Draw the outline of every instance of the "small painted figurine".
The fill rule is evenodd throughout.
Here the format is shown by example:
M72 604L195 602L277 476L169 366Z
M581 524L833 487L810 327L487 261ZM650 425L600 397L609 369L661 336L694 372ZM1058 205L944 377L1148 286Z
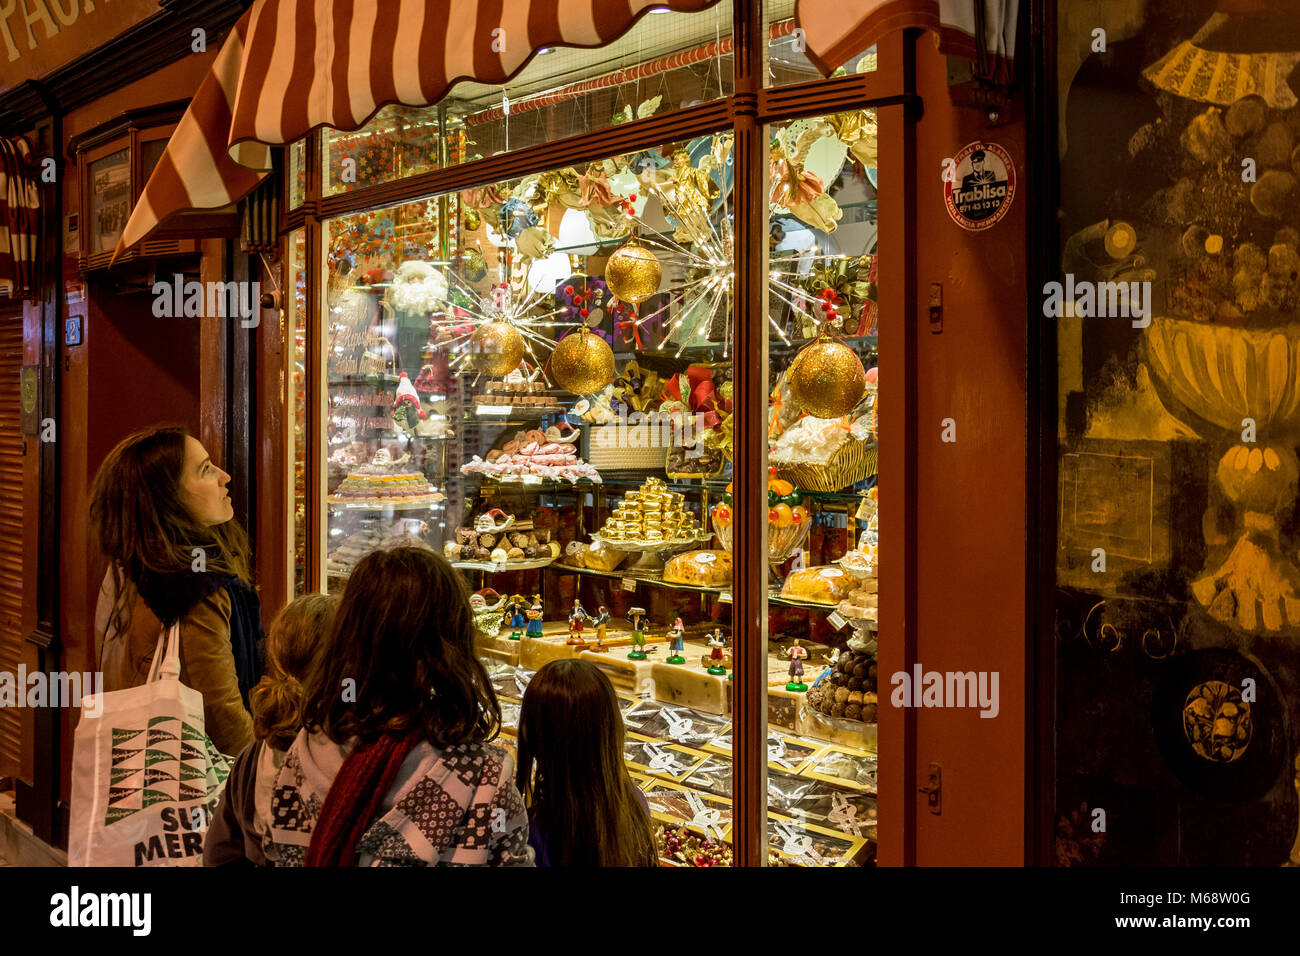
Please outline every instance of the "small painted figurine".
M536 639L541 638L543 633L542 622L544 611L540 595L534 595L533 602L530 608L526 613L527 623L525 633L527 637Z
M573 603L573 607L568 618L569 636L567 643L573 645L582 645L586 643L581 636L584 628L584 622L590 617L577 598Z
M726 639L719 627L708 637L707 642L711 649L710 654L711 665L707 668L707 672L714 675L721 675L726 674L725 659L723 651L727 644Z
M631 640L632 648L631 652L627 655L628 659L637 660L646 660L645 648L646 642L644 632L644 623L647 612L643 607L632 607L628 613L628 618L633 628Z
M600 651L606 651L605 640L607 636L607 630L610 613L607 607L603 605L599 605L597 614L593 621L596 631L596 645L595 650Z
M801 646L801 639L795 638L792 645L784 653L789 657L791 662L788 669L789 681L786 686L787 691L807 691L807 686L802 679L804 672L803 660L807 658L808 654L807 650Z
M685 664L685 659L683 655L684 647L684 633L685 629L681 618L677 617L674 624L669 633L672 655L667 659L667 663L674 664Z
M510 625L511 629L510 640L520 640L527 622L525 614L528 605L522 595L517 594L512 596L505 609L510 613Z

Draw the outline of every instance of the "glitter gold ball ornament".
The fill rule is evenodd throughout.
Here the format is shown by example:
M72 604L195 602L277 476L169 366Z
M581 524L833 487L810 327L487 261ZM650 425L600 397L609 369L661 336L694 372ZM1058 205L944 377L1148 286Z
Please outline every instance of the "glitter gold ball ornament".
M549 360L549 369L556 382L563 388L577 395L587 395L597 392L612 380L614 373L614 358L611 348L603 338L590 332L584 328L569 334L557 344Z
M503 377L517 368L523 357L525 350L524 341L519 331L507 322L495 321L479 325L471 335L469 344L470 362L477 371L492 377Z
M832 419L850 414L861 400L866 388L865 370L858 356L847 346L823 334L798 353L790 367L787 378L791 396L800 407L814 417Z
M651 296L658 290L662 272L660 264L655 254L632 239L617 250L609 257L605 270L605 281L610 290L622 301L638 304Z

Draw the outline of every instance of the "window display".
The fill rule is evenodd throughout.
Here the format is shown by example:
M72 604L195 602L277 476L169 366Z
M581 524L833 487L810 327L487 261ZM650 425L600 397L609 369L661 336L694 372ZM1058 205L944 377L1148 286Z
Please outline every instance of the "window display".
M877 539L876 528L876 115L857 108L767 128L768 315L737 315L737 249L735 131L724 128L567 165L545 164L507 179L380 206L355 205L320 222L318 262L323 466L318 507L322 541L312 546L323 590L339 591L364 553L398 543L417 543L441 552L466 578L484 659L504 711L503 743L512 746L524 689L535 672L552 660L576 658L596 664L615 685L627 734L626 765L651 809L661 858L669 865L726 866L732 860L733 710L738 642L759 639L734 626L731 591L741 573L766 576L770 640L766 649L769 863L783 865L870 865L875 859ZM604 124L603 113L567 122L600 86L549 74L554 98L521 96L497 117L466 109L476 91L466 84L424 120L426 165L464 163L489 154L536 144ZM729 30L708 54L660 77L637 66L614 76L609 102L635 119L661 95L669 109L730 92ZM767 552L759 563L733 553L739 429L764 429L768 439ZM766 323L770 374L768 420L742 423L734 413L736 322ZM362 131L373 154L404 156L398 166L371 165L356 190L406 175L412 129L373 139L384 112ZM731 24L731 10L649 17L623 41L655 63L666 21ZM320 137L324 168L332 169L351 140L326 131Z

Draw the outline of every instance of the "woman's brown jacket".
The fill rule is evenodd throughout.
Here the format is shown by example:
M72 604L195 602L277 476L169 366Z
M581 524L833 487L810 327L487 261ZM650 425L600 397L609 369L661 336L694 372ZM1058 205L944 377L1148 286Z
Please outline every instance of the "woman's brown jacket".
M220 752L236 756L253 740L252 719L241 698L230 638L231 600L226 588L219 588L199 600L180 620L180 681L203 695L206 732ZM125 581L127 626L120 632L108 628L116 592L111 568L101 585L95 617L96 652L106 692L145 684L163 624L139 596L133 583Z

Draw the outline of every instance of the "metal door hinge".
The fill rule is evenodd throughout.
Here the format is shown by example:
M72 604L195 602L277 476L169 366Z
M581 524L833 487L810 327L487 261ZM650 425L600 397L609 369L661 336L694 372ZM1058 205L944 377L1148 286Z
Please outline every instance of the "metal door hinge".
M919 792L926 794L931 814L941 815L941 766L936 763L930 763L929 768L928 781L927 785L918 788Z

